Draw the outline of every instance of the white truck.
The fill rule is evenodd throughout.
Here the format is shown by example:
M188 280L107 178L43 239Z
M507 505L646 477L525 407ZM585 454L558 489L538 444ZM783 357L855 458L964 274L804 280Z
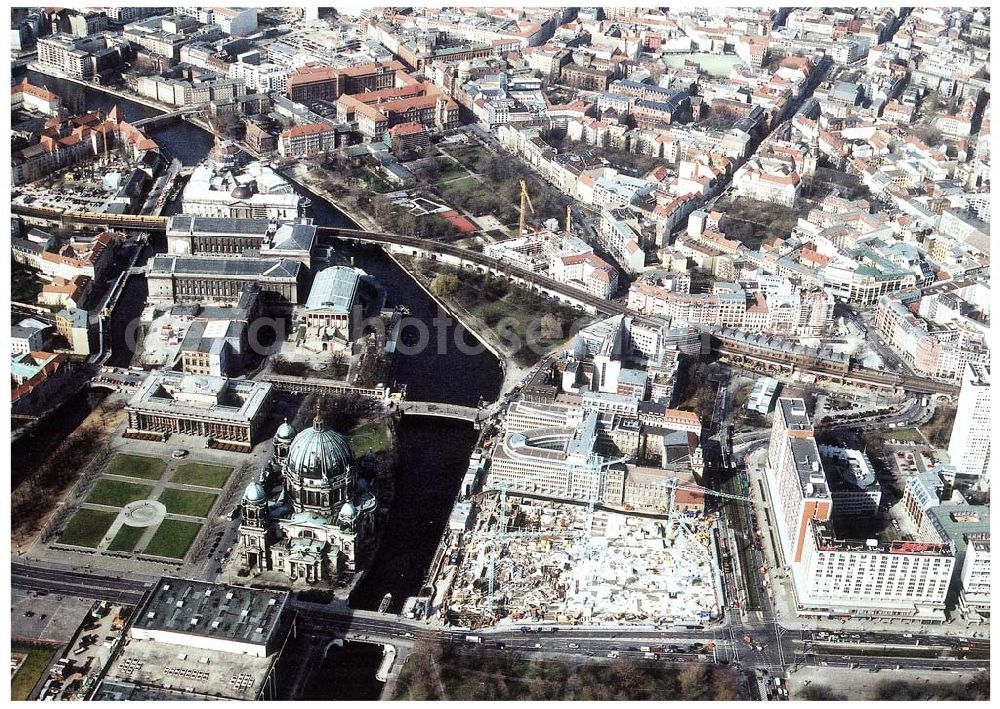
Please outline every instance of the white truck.
M484 639L480 636L474 635L465 635L465 641L469 643L482 643Z

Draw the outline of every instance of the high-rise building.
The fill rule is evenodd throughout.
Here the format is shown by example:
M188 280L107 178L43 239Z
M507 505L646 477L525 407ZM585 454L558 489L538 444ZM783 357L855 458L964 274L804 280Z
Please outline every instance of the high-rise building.
M990 437L991 432L990 409L990 366L986 365L968 363L965 370L951 437L948 448L950 461L960 475L980 477L980 486L986 489L989 485Z
M869 616L895 616L941 620L955 562L954 549L950 543L895 541L874 538L855 540L839 538L831 521L835 502L844 500L832 493L820 456L804 401L799 398L780 398L776 407L768 454L767 479L776 519L784 564L790 566L797 611L802 614Z
M800 562L810 520L829 520L832 510L831 496L804 401L800 398L780 398L775 411L769 448L769 468L773 482L771 489L777 493L772 497L779 508L776 512L784 523L785 534L779 535L787 564Z

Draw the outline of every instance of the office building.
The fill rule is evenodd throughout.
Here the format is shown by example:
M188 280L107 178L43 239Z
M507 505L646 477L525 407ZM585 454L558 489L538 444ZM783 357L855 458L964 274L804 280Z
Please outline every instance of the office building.
M599 414L595 411L588 411L569 425L506 433L502 443L495 448L489 472L489 486L506 485L509 490L555 498L586 501L606 499L607 494L605 469L607 460L595 452Z
M984 539L973 540L969 543L962 568L961 577L960 606L981 616L989 616L991 601L991 571L990 540L987 534Z
M945 541L894 541L882 537L853 540L838 535L831 520L861 514L874 503L873 491L868 484L868 469L863 459L840 449L825 449L836 466L844 466L842 480L831 486L822 462L804 402L801 398L780 398L777 403L768 452L767 483L774 506L782 562L790 568L797 611L801 615L880 617L899 617L943 621L945 602L956 561L953 543ZM845 507L844 514L836 513L833 506L838 502ZM845 487L836 489L841 481Z
M990 366L986 364L976 364L968 363L965 369L951 436L948 447L949 461L956 468L959 475L977 478L980 486L988 490L989 484L990 441L992 428L991 415Z
M61 33L38 39L38 61L45 70L52 70L71 78L88 79L121 66L130 51L128 41L112 33L106 33L85 37L76 37Z

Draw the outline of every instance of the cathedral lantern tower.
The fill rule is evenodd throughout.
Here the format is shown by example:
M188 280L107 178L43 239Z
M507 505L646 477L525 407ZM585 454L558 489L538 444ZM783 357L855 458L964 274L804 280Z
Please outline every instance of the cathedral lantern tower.
M318 412L312 426L298 433L290 445L283 467L283 474L287 496L296 512L309 511L332 518L343 502L347 500L353 487L353 477L354 455L346 439L335 431L326 427Z

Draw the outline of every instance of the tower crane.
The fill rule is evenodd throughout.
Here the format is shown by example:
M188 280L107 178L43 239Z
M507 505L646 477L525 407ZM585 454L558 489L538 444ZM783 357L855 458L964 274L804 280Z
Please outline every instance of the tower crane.
M508 483L499 482L494 489L499 492L498 511L498 523L490 536L491 544L486 612L493 613L495 604L496 572L502 545L509 539L530 539L572 537L589 539L592 534L595 507L605 486L606 470L610 466L630 460L630 457L622 457L595 463L598 474L597 481L590 486L590 492L587 504L587 518L582 530L554 531L525 531L507 532L507 501ZM573 471L590 472L594 466L594 460L588 465L576 467Z
M746 501L752 501L752 497L721 492L693 483L681 483L675 476L664 484L667 495L667 509L668 515L673 516L675 512L675 497L677 489L704 494L712 495L716 497Z
M519 236L523 235L526 227L526 209L530 209L531 213L535 215L535 210L531 202L526 183L523 179L520 182L520 205Z

